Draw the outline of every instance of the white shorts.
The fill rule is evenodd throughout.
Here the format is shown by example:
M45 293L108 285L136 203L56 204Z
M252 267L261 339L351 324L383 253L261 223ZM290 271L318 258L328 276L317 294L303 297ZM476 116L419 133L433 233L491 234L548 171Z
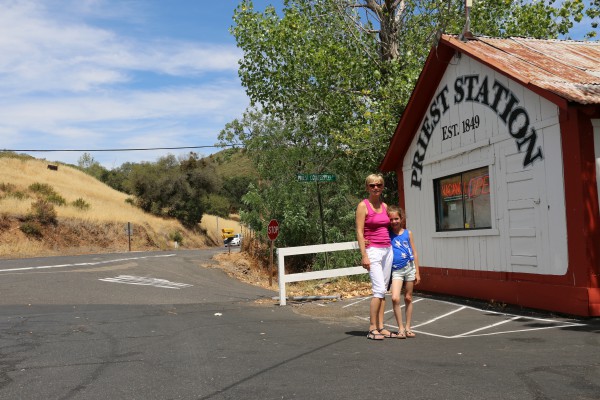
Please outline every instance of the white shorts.
M401 280L409 282L415 281L416 277L416 269L414 261L410 261L405 267L398 270L392 270L392 280Z
M391 270L393 259L393 251L391 246L386 248L370 247L365 250L370 261L370 266L369 275L371 280L373 295L373 297L384 298L388 288L391 274Z

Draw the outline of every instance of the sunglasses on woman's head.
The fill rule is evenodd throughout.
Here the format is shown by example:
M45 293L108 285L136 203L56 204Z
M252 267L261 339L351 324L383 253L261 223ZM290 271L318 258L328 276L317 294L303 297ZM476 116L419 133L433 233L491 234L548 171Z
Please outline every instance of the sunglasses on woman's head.
M371 188L375 188L377 187L379 188L383 186L384 185L380 183L374 184L376 183L371 183L367 185Z

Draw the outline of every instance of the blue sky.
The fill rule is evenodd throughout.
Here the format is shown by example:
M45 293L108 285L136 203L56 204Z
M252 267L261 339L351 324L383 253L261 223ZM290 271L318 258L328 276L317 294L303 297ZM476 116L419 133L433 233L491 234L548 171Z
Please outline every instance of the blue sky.
M226 123L241 115L249 103L237 75L237 61L241 55L228 31L237 1L161 0L0 0L0 138L0 149L103 149L196 146L215 145L218 133ZM123 162L155 161L164 154L187 154L190 150L135 152L90 152L94 158L107 168L119 167ZM27 152L35 157L75 164L83 153L71 152L46 153ZM220 149L196 149L199 154L207 155ZM256 9L262 9L269 1L256 1Z
M0 149L99 149L210 146L215 144L219 133L226 123L240 116L248 105L248 100L237 76L237 60L242 56L229 32L236 0L0 0ZM154 161L165 154L185 155L191 150L162 150L126 152L90 152L94 158L107 168L117 167L126 162ZM39 158L76 164L83 152L25 152ZM281 0L254 0L255 8L262 10L268 3L281 4ZM221 149L208 148L195 150L202 155L208 155Z

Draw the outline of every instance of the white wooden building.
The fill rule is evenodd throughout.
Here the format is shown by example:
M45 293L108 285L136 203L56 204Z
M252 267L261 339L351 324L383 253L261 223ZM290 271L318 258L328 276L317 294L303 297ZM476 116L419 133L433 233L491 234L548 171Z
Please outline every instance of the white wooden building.
M398 125L380 169L397 172L401 206L406 209L408 228L413 232L420 260L422 282L418 290L489 300L583 316L600 316L600 218L599 214L600 178L600 43L513 38L503 39L443 35L437 46L432 49L403 116Z

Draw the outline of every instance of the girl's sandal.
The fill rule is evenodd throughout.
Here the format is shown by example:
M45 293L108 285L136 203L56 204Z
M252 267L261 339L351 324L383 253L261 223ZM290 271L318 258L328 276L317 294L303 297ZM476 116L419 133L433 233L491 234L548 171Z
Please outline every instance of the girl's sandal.
M367 335L367 338L371 340L382 340L384 339L384 335L383 335L376 329L372 329L374 330L369 331Z
M410 330L406 330L405 335L408 338L414 338L416 336L414 332Z
M386 338L397 338L398 336L398 334L390 331L387 331L385 328L380 328L382 329L378 329L378 332ZM385 329L387 332L383 333Z
M401 339L406 339L407 335L406 337L406 332L403 330L401 330L396 333L396 338Z

